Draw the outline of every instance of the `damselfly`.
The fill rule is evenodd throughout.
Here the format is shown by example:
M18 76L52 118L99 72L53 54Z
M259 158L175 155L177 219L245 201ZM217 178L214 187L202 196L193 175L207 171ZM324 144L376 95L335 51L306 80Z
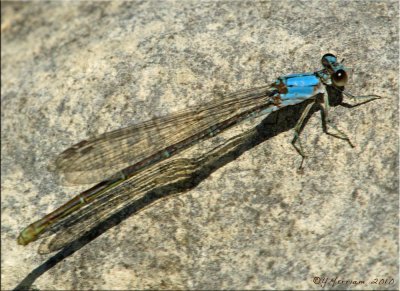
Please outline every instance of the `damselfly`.
M51 213L26 227L18 236L18 244L25 245L49 233L56 234L49 243L43 245L39 251L45 253L60 249L108 218L118 210L128 205L159 185L164 185L185 178L205 162L205 158L168 160L168 158L204 139L209 138L247 118L269 114L284 107L308 101L308 103L294 128L293 146L302 157L301 168L305 157L299 138L303 124L313 105L317 103L321 106L325 133L347 141L352 146L349 138L329 121L328 114L331 102L329 90L339 93L354 99L362 99L367 102L379 98L377 95L355 96L344 90L348 77L348 69L331 54L325 54L322 58L323 69L310 73L294 74L280 77L272 84L227 95L218 101L205 104L194 109L190 109L104 134L94 138L80 142L60 154L55 163L56 169L68 181L76 183L101 182L78 195ZM243 137L235 141L231 144L243 141Z

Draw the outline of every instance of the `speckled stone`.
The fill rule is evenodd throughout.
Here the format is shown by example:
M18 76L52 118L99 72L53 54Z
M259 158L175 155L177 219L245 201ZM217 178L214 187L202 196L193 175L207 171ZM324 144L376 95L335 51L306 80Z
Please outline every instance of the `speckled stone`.
M45 290L132 289L398 289L398 217L399 202L398 155L399 5L397 1L217 1L134 1L126 2L2 2L1 9L1 122L2 257L2 291L20 286ZM201 180L198 186L163 200L127 217L92 241L73 252L62 252L43 256L36 253L39 241L24 247L17 245L16 238L22 228L68 200L89 186L67 187L59 184L56 176L46 168L58 153L82 139L218 98L219 94L267 84L280 75L319 70L321 56L328 52L335 54L354 70L348 89L355 94L379 94L387 98L353 108L334 107L329 117L350 136L355 148L349 147L344 141L322 134L319 113L313 114L303 132L303 144L309 156L303 174L296 171L301 160L289 143L294 132L284 128L266 139L230 156ZM227 137L223 135L192 148L193 152L202 153ZM226 136L242 133L256 121L250 121L229 131ZM382 283L381 279L395 279L392 285ZM290 119L290 115L279 116L280 121ZM365 281L365 285L355 286L358 281Z

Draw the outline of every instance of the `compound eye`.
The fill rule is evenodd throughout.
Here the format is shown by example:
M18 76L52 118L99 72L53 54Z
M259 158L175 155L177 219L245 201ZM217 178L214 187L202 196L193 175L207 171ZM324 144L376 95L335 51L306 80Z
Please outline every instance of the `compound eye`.
M334 65L337 61L337 59L335 55L328 53L323 56L321 60L322 65L326 68L331 68L332 66L333 63Z
M332 80L335 86L340 87L342 87L346 85L348 80L348 77L346 71L342 69L338 69L332 76Z

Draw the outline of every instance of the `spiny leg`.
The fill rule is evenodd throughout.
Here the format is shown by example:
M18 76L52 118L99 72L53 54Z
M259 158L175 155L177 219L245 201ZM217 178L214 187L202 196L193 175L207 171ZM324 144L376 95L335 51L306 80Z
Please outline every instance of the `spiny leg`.
M374 94L370 95L359 95L361 96L354 95L352 94L348 91L343 90L342 93L348 97L355 100L360 99L362 100L369 99L369 101L375 100L378 99L384 98L384 97L377 95Z
M337 128L330 119L329 120L328 113L330 108L329 103L329 99L328 94L324 94L324 104L321 104L322 110L321 109L322 126L324 133L325 133L331 136L344 140L348 142L350 146L354 148L354 146L351 142L348 136L342 131ZM330 132L328 130L328 126L335 131L336 131L336 133Z
M350 92L343 89L339 89L333 86L329 86L332 88L342 94L343 94L351 99L355 100L359 100L360 102L356 104L350 104L343 102L340 105L347 108L352 108L371 102L371 101L384 98L384 97L377 95L374 94L370 95L363 95L357 96L350 93Z
M302 159L301 163L298 169L299 170L303 169L303 163L306 157L300 140L300 134L305 120L308 115L310 110L313 106L315 103L313 102L309 104L308 104L302 114L294 128L294 136L291 142L292 145L298 153L299 154L301 155ZM296 146L296 141L298 142L299 146Z

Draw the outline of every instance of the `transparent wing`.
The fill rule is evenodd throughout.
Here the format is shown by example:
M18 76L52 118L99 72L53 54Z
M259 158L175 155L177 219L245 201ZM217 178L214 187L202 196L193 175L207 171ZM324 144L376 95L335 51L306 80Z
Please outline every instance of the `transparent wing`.
M97 182L126 167L140 162L160 151L192 137L201 136L211 128L217 129L223 122L244 114L261 107L267 107L271 105L270 86L261 87L245 90L228 95L219 100L201 105L195 109L191 108L168 116L154 119L135 125L103 134L88 140L84 140L61 153L55 161L55 169L66 183L81 184Z
M161 195L166 198L186 190L173 187L175 185L189 181L196 175L196 172L213 163L223 155L234 150L238 146L251 139L252 135L256 134L257 130L253 129L231 139L222 145L215 148L205 156L191 159L179 158L172 158L153 165L137 173L123 183L106 191L106 192L91 203L53 225L48 231L40 245L38 250L40 254L45 254L59 250L66 246L115 214L142 198L148 193L156 189L165 189ZM172 185L168 190L164 187Z

